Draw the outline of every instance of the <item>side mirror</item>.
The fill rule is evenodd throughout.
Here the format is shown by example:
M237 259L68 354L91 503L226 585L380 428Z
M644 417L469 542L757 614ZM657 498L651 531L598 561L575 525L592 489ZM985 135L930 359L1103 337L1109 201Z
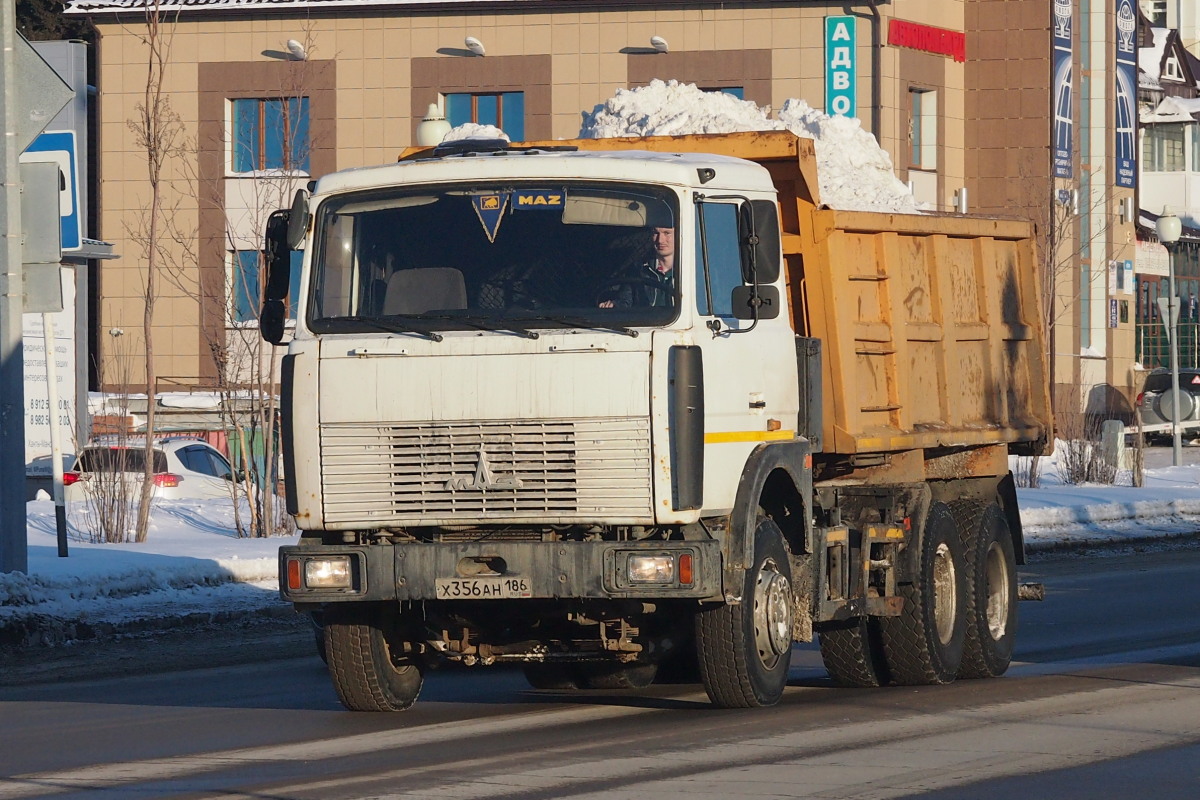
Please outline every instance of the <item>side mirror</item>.
M266 276L259 319L260 336L266 341L274 345L281 344L285 332L286 312L284 304L288 294L290 281L290 251L288 240L292 228L290 221L292 212L281 210L272 213L268 219L264 245Z
M781 257L779 215L778 206L773 200L752 200L743 205L739 222L743 272L743 278L746 283L771 284L779 278Z
M292 250L301 249L307 232L310 220L309 205L309 193L304 189L298 189L295 194L290 212L289 223L287 228L286 241L287 247Z
M770 285L743 285L734 288L732 294L732 308L734 317L740 320L768 320L777 318L780 313L780 295L777 287Z

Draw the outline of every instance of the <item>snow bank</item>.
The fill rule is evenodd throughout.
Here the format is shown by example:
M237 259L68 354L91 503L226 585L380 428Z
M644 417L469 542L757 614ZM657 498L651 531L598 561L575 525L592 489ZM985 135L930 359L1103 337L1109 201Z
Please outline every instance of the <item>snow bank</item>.
M770 130L787 130L815 141L821 202L838 209L915 213L919 211L911 192L895 175L890 157L880 148L873 135L863 130L859 119L831 116L810 107L804 100L788 99L774 120L770 117L771 109L725 93L700 91L694 84L655 80L645 87L618 90L614 96L584 115L580 138L606 138L628 136L650 136Z

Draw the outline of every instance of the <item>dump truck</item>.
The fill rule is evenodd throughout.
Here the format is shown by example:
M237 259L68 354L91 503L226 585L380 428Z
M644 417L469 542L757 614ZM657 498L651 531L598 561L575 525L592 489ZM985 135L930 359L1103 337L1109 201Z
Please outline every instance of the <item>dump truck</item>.
M536 689L632 689L667 675L697 678L716 707L770 707L785 691L793 643L816 640L832 681L845 686L915 685L1000 676L1010 664L1017 624L1017 570L1025 550L1009 455L1043 453L1052 426L1033 226L1015 219L837 210L821 205L813 141L782 132L516 143L471 139L407 152L395 163L323 176L268 222L261 335L277 345L291 331L282 364L281 419L287 507L301 534L279 552L281 596L321 620L324 653L338 698L351 710L395 711L415 703L427 671L442 665L518 664ZM288 298L290 255L303 249L302 296Z

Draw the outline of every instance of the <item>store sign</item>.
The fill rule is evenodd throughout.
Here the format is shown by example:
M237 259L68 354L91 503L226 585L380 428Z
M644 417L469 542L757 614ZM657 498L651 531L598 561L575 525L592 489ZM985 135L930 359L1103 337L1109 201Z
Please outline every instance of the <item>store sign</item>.
M1051 78L1053 119L1052 123L1053 145L1052 155L1054 177L1069 179L1073 177L1073 122L1074 116L1073 93L1073 7L1072 0L1054 0L1053 7L1052 44L1052 74Z
M1114 142L1116 162L1116 186L1132 188L1136 184L1137 170L1137 132L1138 122L1137 43L1136 39L1137 17L1133 0L1118 0L1116 19L1116 83L1114 97Z
M950 57L957 62L965 62L965 33L896 19L892 19L889 24L888 37L888 45L902 47Z
M1138 241L1135 248L1136 260L1136 272L1141 275L1151 275L1167 277L1169 272L1169 254L1165 246L1159 243L1146 241Z
M834 16L825 18L826 90L826 114L853 117L857 115L856 83L856 18L851 16Z

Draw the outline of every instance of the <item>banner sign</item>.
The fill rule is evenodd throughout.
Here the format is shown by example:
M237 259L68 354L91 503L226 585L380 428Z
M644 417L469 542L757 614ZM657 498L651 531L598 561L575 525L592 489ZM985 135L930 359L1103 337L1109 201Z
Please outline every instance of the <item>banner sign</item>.
M1052 77L1051 81L1053 110L1052 124L1053 128L1053 174L1055 178L1074 178L1073 160L1073 0L1053 0L1052 48Z
M955 31L896 19L889 21L888 38L888 45L897 46L950 57L957 62L965 62L966 52L966 41L964 32Z
M833 16L825 18L826 114L853 117L857 116L856 83L856 18L851 16Z
M1116 169L1116 187L1135 187L1137 170L1137 45L1136 40L1137 14L1132 0L1118 0L1116 19L1116 65L1114 101L1114 125Z

